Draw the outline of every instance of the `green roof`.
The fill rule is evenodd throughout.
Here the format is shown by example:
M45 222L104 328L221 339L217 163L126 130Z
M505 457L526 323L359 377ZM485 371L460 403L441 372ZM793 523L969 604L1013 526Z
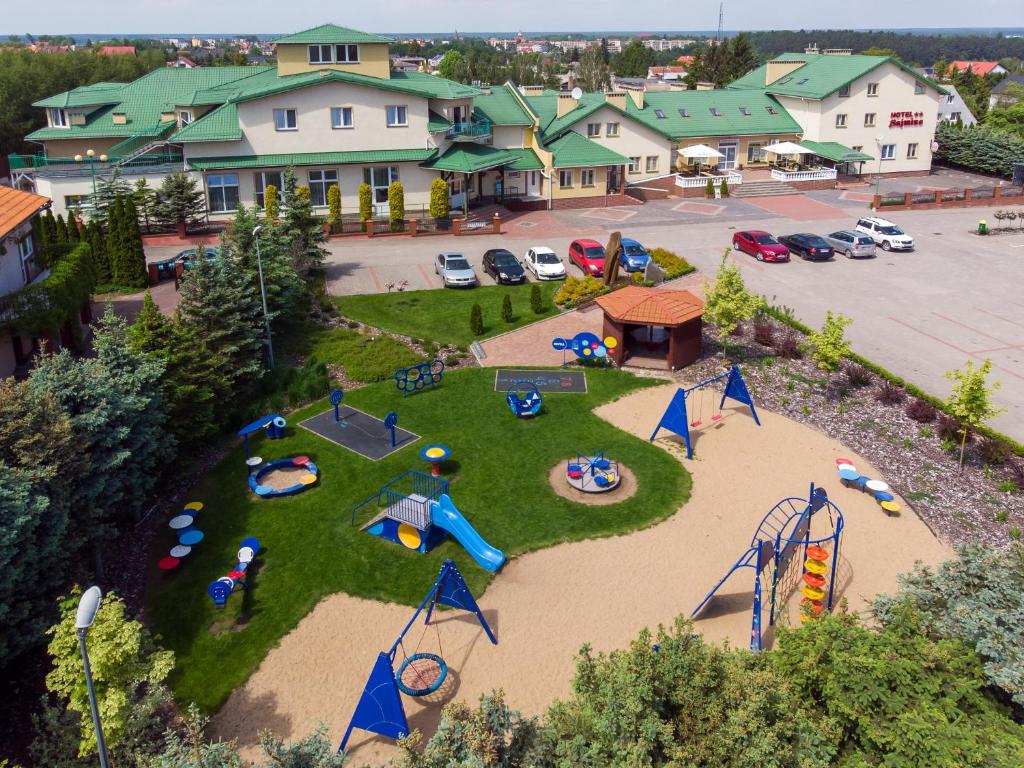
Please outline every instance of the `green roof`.
M812 150L817 155L838 162L846 162L851 161L858 162L875 160L871 156L836 142L820 142L805 140L800 140L800 145Z
M943 94L945 90L935 83L893 57L863 55L841 55L784 53L773 60L780 61L796 61L803 62L802 66L766 86L767 63L758 67L729 85L729 89L761 89L773 94L818 100L823 99L887 63L895 65L919 81Z
M120 101L120 94L127 84L123 83L100 82L95 84L84 86L43 99L33 103L34 107L45 107L68 108L114 104Z
M428 131L432 133L435 132L447 131L452 125L451 121L442 115L430 109L428 119Z
M546 89L542 94L523 97L539 119L541 132L553 136L568 129L573 125L607 104L603 93L583 93L575 109L560 117L557 117L557 104L560 92Z
M500 87L493 89L491 93L478 96L474 98L474 110L482 118L490 121L492 125L533 126L533 117L526 111L517 97L511 92L515 87L507 83Z
M544 170L544 164L532 149L523 149L507 149L506 152L516 155L517 159L506 168L517 171Z
M629 163L628 158L596 143L574 132L570 131L546 146L553 154L553 167L558 168L584 167L618 165L625 165Z
M521 162L521 157L509 150L497 149L487 145L472 143L456 143L451 146L440 156L423 163L424 167L436 170L458 172L467 174L501 166Z
M307 30L277 38L275 42L279 44L335 44L358 43L390 43L395 41L391 38L330 24L324 24Z
M626 114L655 131L674 140L710 136L716 136L801 133L803 129L776 100L764 92L716 89L712 90L698 90L651 92L644 93L644 109L638 109L631 98L626 99Z
M185 126L174 136L174 141L186 143L195 142L230 141L242 140L242 133L238 119L237 103L231 102L216 108Z
M319 165L374 164L405 162L422 162L430 158L437 150L431 149L398 149L394 150L381 150L274 154L242 156L187 158L187 164L198 170L233 170L240 169Z
M390 78L381 78L350 72L334 70L322 70L279 76L274 68L271 73L246 79L234 84L229 84L218 90L225 92L225 100L245 101L329 82L340 82L380 89L400 92L425 98L448 99L468 98L481 94L478 89L425 73L413 72L393 72Z

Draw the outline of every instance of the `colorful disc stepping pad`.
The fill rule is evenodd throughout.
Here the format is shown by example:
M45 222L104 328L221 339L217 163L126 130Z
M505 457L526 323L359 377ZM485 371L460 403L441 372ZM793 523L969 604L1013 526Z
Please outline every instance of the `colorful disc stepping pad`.
M184 508L187 510L192 510L198 512L202 510L204 506L203 502L196 501L187 503Z
M204 537L203 532L195 529L183 532L179 537L179 542L181 545L190 547L200 542Z
M190 515L183 514L172 518L169 522L169 527L174 530L181 530L186 529L193 525L195 519Z
M169 553L171 557L173 557L181 559L190 554L192 547L179 544L171 548Z
M859 477L859 473L853 467L847 466L839 469L839 475L842 480L849 481L855 481Z
M899 512L901 508L897 502L893 501L881 501L880 505L887 513L894 514Z
M867 481L865 485L868 490L875 492L883 492L889 490L889 486L885 481L872 479Z
M157 565L160 570L167 571L172 570L178 566L180 562L179 558L169 555L162 558L158 561Z

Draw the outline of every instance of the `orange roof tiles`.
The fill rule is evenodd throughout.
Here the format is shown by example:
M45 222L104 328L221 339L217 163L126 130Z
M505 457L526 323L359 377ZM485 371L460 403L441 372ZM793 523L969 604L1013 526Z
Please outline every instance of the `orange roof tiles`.
M22 191L0 185L0 238L4 237L22 223L28 220L51 202L49 198L32 193Z
M101 55L123 55L125 54L135 56L136 54L136 50L134 46L128 45L112 45L108 46L102 46L97 49L97 53Z
M975 75L982 76L991 73L999 64L999 62L993 61L973 61L955 60L949 65L952 69L963 72L969 68Z
M660 289L637 286L629 286L597 298L596 302L609 317L619 322L649 325L672 326L679 325L702 316L704 305L703 301L689 291Z

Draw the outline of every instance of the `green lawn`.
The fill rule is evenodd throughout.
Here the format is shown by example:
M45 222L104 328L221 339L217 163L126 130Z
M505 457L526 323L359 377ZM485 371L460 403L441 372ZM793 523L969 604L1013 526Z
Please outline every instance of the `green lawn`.
M410 468L426 469L417 452L426 442L443 442L454 450L446 469L454 502L483 537L510 557L561 542L632 531L664 519L689 497L690 476L671 455L598 419L590 410L631 391L659 383L613 370L588 370L589 395L556 394L545 398L544 411L534 420L516 420L507 409L502 393L493 391L494 370L468 369L447 374L439 387L402 399L388 381L349 392L345 402L379 416L394 407L403 425L423 438L376 464L297 427L300 420L328 408L325 400L289 416L288 436L281 441L254 440L253 451L267 459L302 453L310 456L321 468L321 483L303 494L279 499L257 499L249 490L240 446L200 479L188 498L206 504L197 521L206 536L179 572L167 575L151 567L147 596L148 614L163 643L178 655L172 683L178 697L212 712L252 673L268 651L325 596L340 591L362 597L417 605L446 557L453 558L478 596L493 577L476 565L465 550L451 539L425 556L350 528L350 511L386 481ZM599 449L628 464L638 478L638 494L616 505L587 507L556 496L546 480L551 466L577 452ZM241 538L256 535L265 549L254 566L251 590L233 595L226 609L218 611L206 595L208 583L230 571ZM170 530L158 534L150 560L154 563L173 544ZM381 648L387 647L400 627L381 634Z
M562 281L539 282L546 311L535 315L530 308L530 285L506 286L484 286L471 289L442 289L396 292L389 294L373 294L341 297L336 300L340 310L345 316L373 326L418 338L465 346L474 340L469 323L471 308L474 303L479 303L483 309L484 333L480 338L488 338L558 313L552 299ZM505 323L501 318L501 304L505 295L511 295L514 319L513 323Z
M373 336L342 328L314 330L306 340L309 354L319 362L343 365L351 379L363 382L375 382L391 379L397 368L407 367L423 362L423 358L400 341L389 336Z

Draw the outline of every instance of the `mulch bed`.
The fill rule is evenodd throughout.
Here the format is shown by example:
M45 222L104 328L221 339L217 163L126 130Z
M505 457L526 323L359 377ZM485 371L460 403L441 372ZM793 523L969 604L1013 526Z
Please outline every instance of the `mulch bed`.
M996 546L1006 543L1024 528L1024 487L1013 492L999 486L1012 479L1009 464L987 465L981 454L979 438L968 443L963 472L958 472L959 444L943 446L935 422L922 424L910 418L904 410L915 399L908 395L901 404L887 405L875 397L881 379L872 374L868 385L853 388L844 372L828 373L819 369L807 355L799 359L781 358L773 347L765 346L753 340L753 323L746 323L739 334L729 339L728 359L723 353L716 328L705 326L704 341L705 357L674 376L692 383L726 371L730 360L740 365L756 404L813 427L852 448L879 469L885 480L942 541L954 546L971 541L981 541ZM778 340L796 332L776 320L770 320ZM1024 459L1017 457L1010 460L1024 466Z

